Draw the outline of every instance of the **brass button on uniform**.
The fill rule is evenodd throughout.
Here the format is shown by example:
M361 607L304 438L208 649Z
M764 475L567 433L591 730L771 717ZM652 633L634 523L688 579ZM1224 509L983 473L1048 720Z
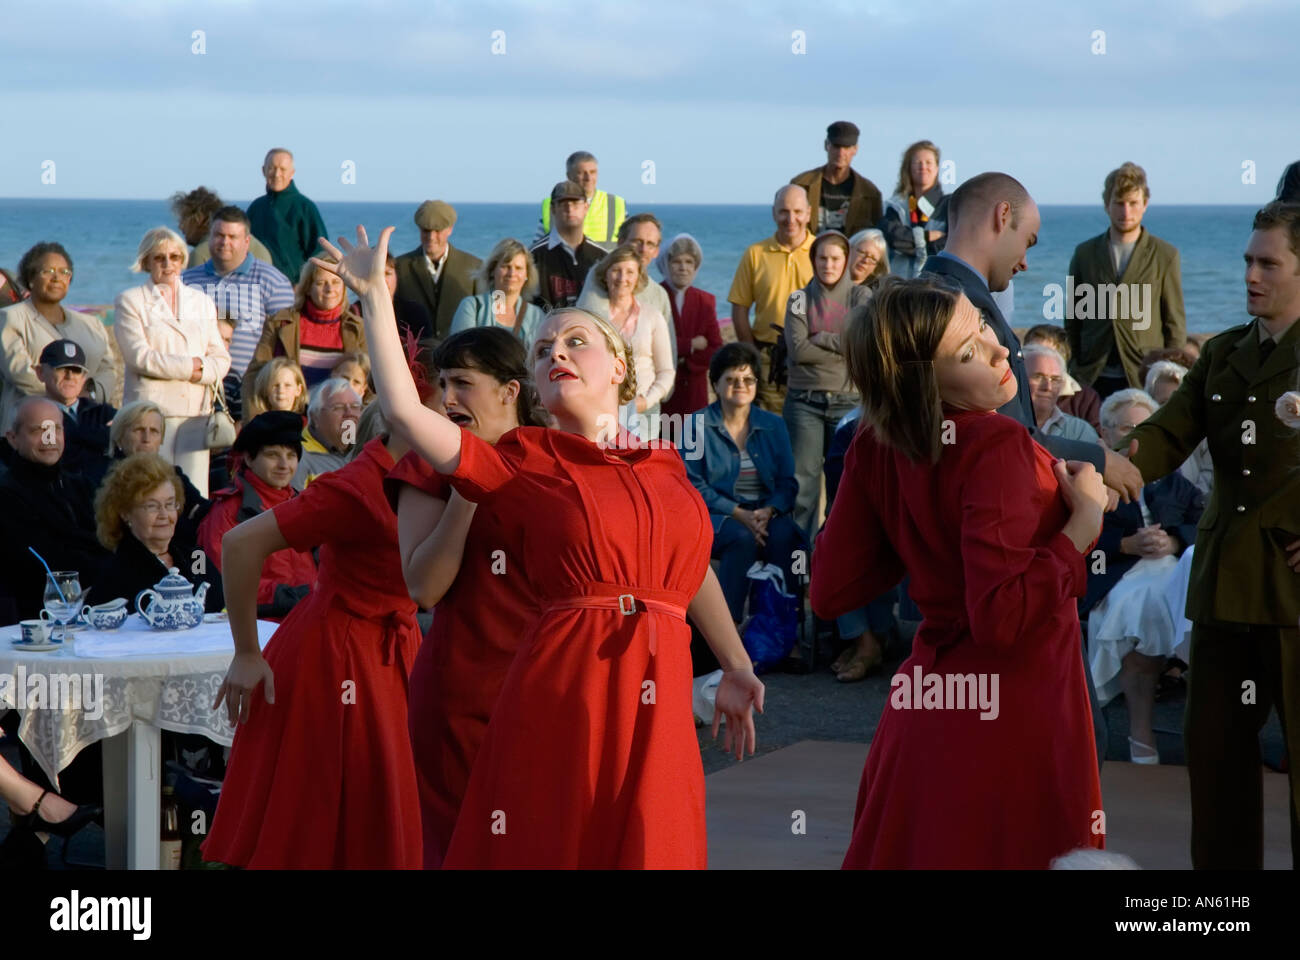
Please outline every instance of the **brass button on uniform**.
M1242 476L1250 476L1252 471L1248 468L1244 468L1242 471Z
M1246 511L1246 507L1243 505L1238 505L1236 509L1238 513L1243 513Z
M1222 398L1221 395L1216 393L1216 394L1212 395L1212 401L1216 402L1220 402Z
M1247 398L1248 402L1252 403L1256 402L1256 397L1252 395Z

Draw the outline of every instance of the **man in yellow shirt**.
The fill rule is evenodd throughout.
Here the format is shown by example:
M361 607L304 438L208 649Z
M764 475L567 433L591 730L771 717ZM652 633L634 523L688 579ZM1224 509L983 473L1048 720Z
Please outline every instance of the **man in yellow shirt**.
M758 399L764 409L780 414L784 406L785 386L770 383L771 353L783 333L786 307L791 294L807 285L812 280L813 270L809 252L814 238L808 227L812 214L806 190L799 185L787 185L776 192L772 213L777 228L773 236L749 246L741 257L728 297L732 307L732 323L738 340L758 346L762 364ZM754 308L754 323L750 323L750 307Z
M619 228L626 216L626 207L624 198L597 189L598 165L595 156L585 151L579 151L570 155L566 162L566 178L582 187L588 202L588 210L584 224L584 235L587 240L611 250L615 243ZM539 229L535 241L546 239L551 231L550 196L542 201Z

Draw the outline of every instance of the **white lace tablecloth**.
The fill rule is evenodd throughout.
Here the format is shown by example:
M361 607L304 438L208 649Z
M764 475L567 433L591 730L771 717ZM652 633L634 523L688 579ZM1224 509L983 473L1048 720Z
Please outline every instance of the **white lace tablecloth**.
M136 721L173 731L200 734L226 747L232 744L234 729L228 722L224 704L216 712L211 707L235 651L227 622L205 623L189 631L154 631L133 614L122 628L112 632L87 629L71 636L72 648L40 653L10 644L20 633L18 626L0 627L0 709L17 708L22 714L19 737L57 788L59 771L67 767L81 750L97 741L123 733ZM279 625L271 621L258 621L259 643L264 647ZM78 684L83 692L66 703L53 703L49 690L77 690ZM35 704L35 693L44 687L46 701Z

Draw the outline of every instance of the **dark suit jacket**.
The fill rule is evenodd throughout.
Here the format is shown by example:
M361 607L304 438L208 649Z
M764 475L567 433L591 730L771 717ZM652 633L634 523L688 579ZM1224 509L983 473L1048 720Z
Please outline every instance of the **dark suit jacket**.
M1093 572L1090 564L1086 595L1080 603L1080 613L1084 617L1139 560L1138 556L1121 552L1121 540L1135 533L1143 526L1141 507L1137 502L1125 503L1121 502L1115 510L1105 515L1101 534L1095 548L1106 553L1103 572ZM1182 542L1184 549L1195 542L1197 524L1205 511L1204 495L1176 470L1167 476L1146 485L1142 493L1154 521Z
M481 266L482 260L449 244L449 251L436 286L425 264L425 253L420 246L396 258L397 298L413 301L424 306L433 321L433 334L440 338L447 336L453 316L462 299L480 292L473 275Z
M1077 245L1067 272L1073 278L1076 303L1067 305L1064 323L1072 355L1071 374L1083 384L1092 385L1104 368L1112 347L1116 346L1130 386L1143 387L1138 378L1144 355L1152 350L1185 345L1186 329L1178 249L1143 229L1122 277L1116 275L1110 251L1108 231ZM1103 296L1096 287L1116 284L1145 286L1150 292L1149 315L1139 320L1132 316L1134 306L1130 299L1128 315L1110 317L1110 296L1104 296L1106 318L1100 318ZM1092 315L1085 319L1076 315L1087 301L1080 302L1080 284L1093 284ZM1123 302L1119 301L1116 308L1122 312Z
M1099 444L1072 440L1038 433L1025 367L1021 355L1020 341L997 307L984 279L964 264L950 257L939 254L926 260L922 273L945 276L957 282L970 300L983 314L985 319L993 328L1000 343L1010 351L1009 362L1017 384L1017 395L997 411L1027 426L1033 438L1056 457L1089 462L1101 473L1105 467L1105 452Z
M1147 481L1175 472L1203 438L1207 440L1214 467L1214 483L1200 524L1189 584L1187 618L1195 622L1269 625L1294 629L1300 614L1300 575L1288 568L1286 546L1300 538L1300 431L1286 426L1273 413L1277 398L1295 386L1300 364L1300 322L1291 325L1267 359L1261 359L1257 320L1224 331L1206 343L1198 360L1169 401L1129 435L1140 443L1132 460Z
M83 397L78 401L78 412L75 418L65 412L63 416L65 447L61 462L64 469L71 473L90 475L98 470L101 474L108 460L109 426L117 410L112 406Z

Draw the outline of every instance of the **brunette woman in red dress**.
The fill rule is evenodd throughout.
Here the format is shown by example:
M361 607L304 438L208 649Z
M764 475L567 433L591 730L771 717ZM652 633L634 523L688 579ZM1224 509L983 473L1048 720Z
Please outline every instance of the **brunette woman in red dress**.
M206 860L253 868L420 868L422 860L418 797L407 731L407 677L420 641L415 608L403 585L395 519L382 490L383 478L409 448L399 438L378 436L385 428L381 412L373 403L359 423L355 457L343 467L319 476L299 496L236 527L223 538L226 594L236 653L214 703L214 710L225 700L232 725L239 721L213 827L202 849ZM311 593L295 607L261 652L255 625L256 576L264 558L277 549L320 547L319 577ZM403 365L409 388L420 403L411 372Z
M518 547L542 606L510 668L474 765L444 867L624 867L703 868L706 864L704 780L692 714L688 611L725 668L717 699L717 717L726 716L726 746L740 756L754 745L753 709L762 705L763 689L741 644L708 561L710 532L705 506L688 480L677 449L666 443L644 444L618 428L618 409L636 394L627 346L604 318L574 308L555 311L542 323L531 349L534 380L559 429L518 427L493 446L420 404L404 371L392 307L382 279L390 226L371 250L363 229L336 270L363 299L377 392L392 426L467 498L498 515Z
M848 450L839 493L813 553L811 595L816 615L829 620L863 605L910 574L910 593L924 615L909 657L892 680L891 698L874 736L861 784L846 868L1039 868L1075 848L1103 846L1100 788L1076 608L1086 583L1085 556L1098 536L1107 499L1101 477L1086 463L1055 461L1018 422L994 412L1016 395L1007 352L962 292L932 278L883 283L871 304L859 309L846 333L848 366L864 400L863 426Z
M540 610L516 547L519 538L503 527L501 514L467 501L417 453L411 451L389 472L384 488L396 509L403 572L410 595L422 608L434 610L433 622L418 652L410 675L409 730L420 797L425 869L441 868L473 765L495 703L518 646ZM474 328L450 336L433 354L446 414L456 424L492 445L519 424L545 426L546 420L526 365L526 350L520 339L504 329Z

